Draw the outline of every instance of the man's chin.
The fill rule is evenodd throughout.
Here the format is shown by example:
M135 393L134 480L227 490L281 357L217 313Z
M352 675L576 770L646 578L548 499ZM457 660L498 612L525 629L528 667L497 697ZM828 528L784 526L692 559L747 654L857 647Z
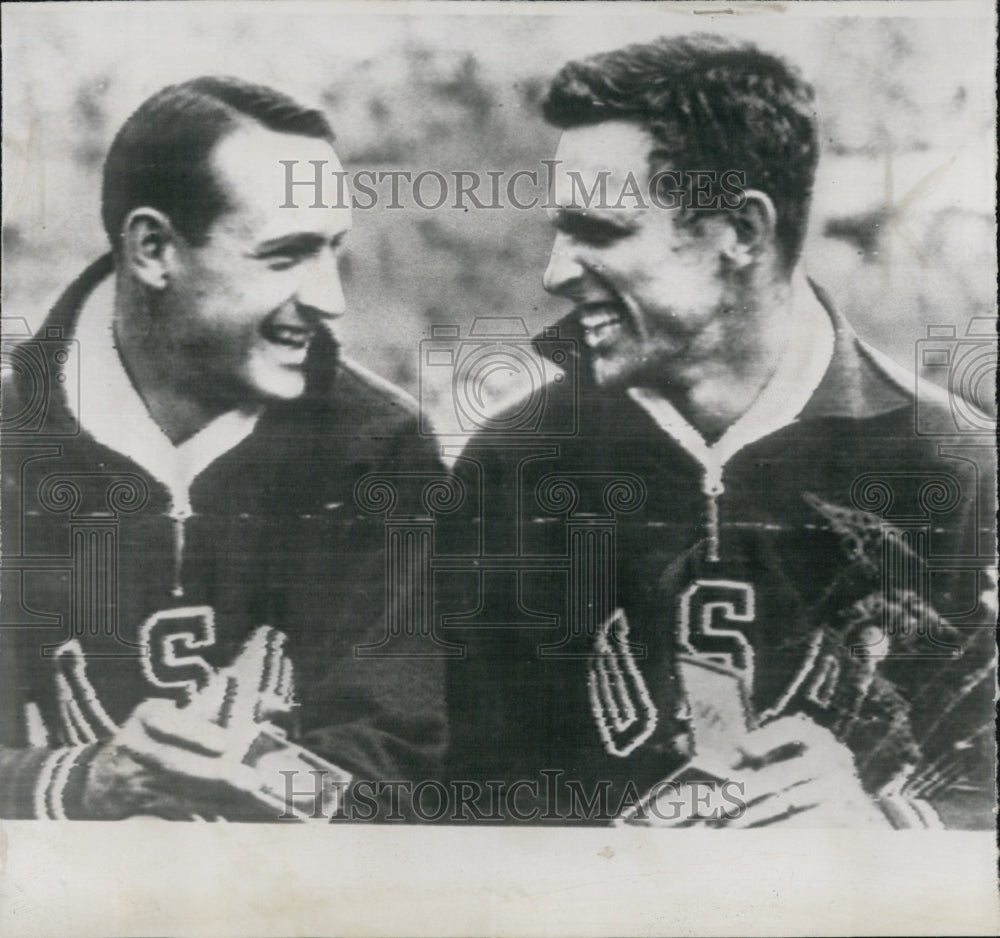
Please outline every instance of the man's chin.
M625 362L594 357L589 364L589 369L593 385L602 390L611 391L625 389L633 384L636 373L636 369Z
M588 368L591 380L595 387L611 392L616 391L623 391L633 387L645 387L664 390L683 383L683 371L678 369L674 356L659 355L640 361L624 356L592 357L588 363Z
M306 385L306 378L304 370L299 368L269 368L265 374L250 374L244 384L246 399L243 403L252 404L266 403L270 401L288 401L297 399L303 395Z

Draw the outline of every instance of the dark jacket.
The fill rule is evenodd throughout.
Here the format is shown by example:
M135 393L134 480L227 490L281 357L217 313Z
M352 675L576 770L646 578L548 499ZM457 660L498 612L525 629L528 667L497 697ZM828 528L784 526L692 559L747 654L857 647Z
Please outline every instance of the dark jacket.
M442 670L434 659L359 653L361 646L377 647L409 598L395 592L387 603L386 514L366 511L355 495L360 482L371 474L396 476L398 510L419 502L420 486L441 472L434 446L419 436L414 404L404 394L342 359L332 339L319 335L309 353L307 392L298 400L267 404L251 434L195 478L190 495L193 514L183 526L183 547L179 556L176 524L168 515L168 494L163 485L130 459L102 445L77 425L57 375L66 356L75 354L75 322L86 295L112 270L109 257L92 265L62 296L33 340L10 352L16 371L4 385L2 699L0 749L0 816L31 817L44 802L39 773L52 748L102 738L148 696L182 696L200 668L225 666L254 628L266 624L284 632L296 675L298 705L287 729L296 741L362 780L423 778L434 771L444 743ZM177 635L145 645L137 630L154 612L180 607L212 607L216 635L208 641L195 621L177 621ZM75 665L58 652L74 639L82 649L87 681L108 719L91 717L81 729L64 690L76 680ZM40 715L50 748L29 746L29 726ZM67 816L79 811L72 779L65 792Z
M545 424L555 433L517 437L482 432L470 441L455 469L482 515L457 519L445 540L460 572L442 612L468 651L449 665L448 688L452 741L448 772L453 779L533 781L541 793L540 820L580 819L567 784L590 798L609 781L608 809L588 812L587 820L606 820L631 786L640 793L686 763L691 745L675 658L681 617L739 631L755 657L750 702L757 715L809 714L851 747L863 784L872 793L896 786L933 801L946 825L992 826L994 614L979 601L996 558L993 439L960 432L943 391L907 380L862 343L817 288L835 324L835 351L825 377L796 421L737 452L724 469L725 490L718 499L718 560L712 560L706 535L708 505L698 464L626 394L592 388L582 371L547 387ZM715 640L715 651L746 661L736 639ZM890 654L876 640L888 635Z

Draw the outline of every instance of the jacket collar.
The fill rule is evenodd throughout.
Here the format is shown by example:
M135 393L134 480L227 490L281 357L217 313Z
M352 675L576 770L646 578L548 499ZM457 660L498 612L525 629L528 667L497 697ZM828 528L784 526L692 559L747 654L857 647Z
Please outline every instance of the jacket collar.
M46 334L45 330L57 328L61 330L61 337L68 340L74 337L78 318L85 300L98 284L113 273L113 257L109 252L92 263L70 284L55 303L36 338Z
M907 381L902 369L889 362L879 353L862 342L848 322L837 309L826 291L810 279L810 283L816 295L829 314L835 330L834 353L827 371L809 402L800 414L801 420L840 417L864 419L912 405L913 398L912 383Z

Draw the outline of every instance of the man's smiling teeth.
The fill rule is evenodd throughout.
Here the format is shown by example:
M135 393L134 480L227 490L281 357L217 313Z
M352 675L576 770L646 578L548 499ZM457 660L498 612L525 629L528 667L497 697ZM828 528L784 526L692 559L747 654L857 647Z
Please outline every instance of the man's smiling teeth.
M313 333L310 329L273 324L267 329L267 338L273 342L296 349L303 349L308 345Z
M579 317L579 322L584 331L584 340L587 345L592 347L609 337L612 332L621 322L621 316L617 312L607 311L601 311L585 314Z

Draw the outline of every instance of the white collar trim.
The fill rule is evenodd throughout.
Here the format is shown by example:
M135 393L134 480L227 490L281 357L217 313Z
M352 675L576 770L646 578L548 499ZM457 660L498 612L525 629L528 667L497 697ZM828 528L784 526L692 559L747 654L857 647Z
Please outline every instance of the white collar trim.
M100 283L84 301L78 320L75 338L79 340L79 375L67 375L67 387L79 387L79 400L69 399L69 406L83 428L102 444L123 454L141 466L168 489L171 499L171 516L181 519L191 514L190 488L196 477L220 457L244 440L255 428L260 411L232 410L217 417L189 439L176 446L152 418L127 374L116 346L113 329L114 281L111 276Z
M747 411L713 444L708 444L698 431L663 397L652 389L635 387L627 389L629 396L646 411L661 428L703 466L703 487L706 494L717 495L723 491L722 477L725 466L736 453L747 446L794 422L813 395L829 366L834 350L835 334L831 319L802 275L793 280L791 334L774 374Z

